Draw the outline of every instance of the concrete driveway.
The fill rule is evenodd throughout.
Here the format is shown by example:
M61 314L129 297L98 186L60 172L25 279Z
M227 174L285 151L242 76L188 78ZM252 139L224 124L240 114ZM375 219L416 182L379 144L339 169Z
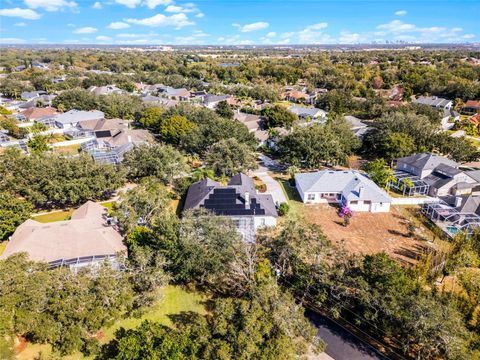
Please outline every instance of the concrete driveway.
M280 184L267 173L268 169L260 163L258 169L253 172L253 175L258 176L266 185L267 189L266 193L272 195L274 202L279 205L283 202L288 202L286 197Z

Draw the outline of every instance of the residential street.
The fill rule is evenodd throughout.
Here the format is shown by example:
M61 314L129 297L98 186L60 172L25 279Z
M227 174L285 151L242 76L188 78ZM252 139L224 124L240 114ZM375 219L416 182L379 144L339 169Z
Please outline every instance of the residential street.
M325 317L307 310L306 315L318 330L318 336L324 340L327 344L327 347L325 353L335 360L389 360L386 356L380 354L372 347L358 338L354 335Z

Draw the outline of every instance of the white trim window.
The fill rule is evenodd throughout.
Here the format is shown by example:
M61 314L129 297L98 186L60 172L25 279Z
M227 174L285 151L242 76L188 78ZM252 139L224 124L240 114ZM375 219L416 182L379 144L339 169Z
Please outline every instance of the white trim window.
M315 199L315 195L314 193L311 193L307 194L307 200L310 201L314 201Z

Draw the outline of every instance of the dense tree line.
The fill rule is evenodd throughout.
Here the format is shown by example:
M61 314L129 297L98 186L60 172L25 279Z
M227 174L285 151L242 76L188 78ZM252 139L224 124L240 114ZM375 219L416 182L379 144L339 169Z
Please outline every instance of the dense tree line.
M315 124L311 126L295 128L291 133L281 139L278 144L278 151L283 160L293 165L308 169L315 169L325 165L346 165L348 157L360 146L360 143L351 130L349 125L340 116L333 119L325 124Z
M411 111L397 111L385 113L381 118L374 122L364 138L363 144L364 152L368 155L385 158L388 162L397 158L410 155L414 153L429 151L434 151L452 158L457 161L468 161L478 159L478 150L470 141L464 138L453 138L447 133L438 131L438 121L432 121L431 117Z
M389 342L398 351L415 358L430 359L440 358L455 359L477 358L480 353L478 327L478 322L469 323L464 319L472 317L475 304L465 309L461 296L436 291L424 285L416 270L402 267L383 253L364 256L350 256L333 246L323 234L318 226L307 224L299 220L287 223L277 235L268 235L259 241L267 249L268 256L272 264L280 273L280 282L294 293L300 299L311 306L323 309L334 316L341 316L369 331L378 339Z
M97 164L87 155L71 158L52 153L48 153L26 156L16 149L12 149L5 152L0 158L0 172L2 176L0 180L0 190L16 196L20 196L33 203L36 207L43 208L72 206L79 205L88 200L103 199L108 199L115 190L124 184L125 178L125 173L110 165Z
M159 133L164 141L175 145L186 152L193 153L203 156L211 146L220 141L232 138L236 139L240 143L247 145L250 149L254 149L256 142L254 137L242 123L222 117L210 109L194 106L190 104L180 104L173 108L163 111L157 108L150 108L145 110L140 116L139 123L157 133Z
M99 110L104 112L106 118L119 118L132 120L139 116L140 113L143 109L143 105L141 101L138 97L126 94L118 94L102 95L98 96L85 90L77 89L69 90L63 92L53 100L53 106L63 111L68 111L73 109L80 110Z

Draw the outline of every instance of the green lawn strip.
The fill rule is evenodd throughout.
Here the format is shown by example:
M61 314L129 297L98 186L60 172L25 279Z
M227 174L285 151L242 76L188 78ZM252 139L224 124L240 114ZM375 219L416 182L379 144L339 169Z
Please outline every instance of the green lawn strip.
M1 256L4 251L6 247L7 243L7 241L2 241L4 242L0 242L0 254Z
M138 327L145 320L162 323L166 326L171 326L172 323L168 315L178 314L182 312L195 312L201 314L205 314L206 310L203 303L207 298L206 296L197 292L187 291L182 287L168 285L159 292L159 299L144 312L142 316L138 318L132 317L120 320L110 327L103 330L104 336L100 339L101 343L106 343L113 339L116 331L122 327L126 329L130 329Z
M72 214L75 209L69 209L67 210L57 211L46 214L36 216L32 216L32 218L36 221L43 223L47 223L51 222L69 220Z

